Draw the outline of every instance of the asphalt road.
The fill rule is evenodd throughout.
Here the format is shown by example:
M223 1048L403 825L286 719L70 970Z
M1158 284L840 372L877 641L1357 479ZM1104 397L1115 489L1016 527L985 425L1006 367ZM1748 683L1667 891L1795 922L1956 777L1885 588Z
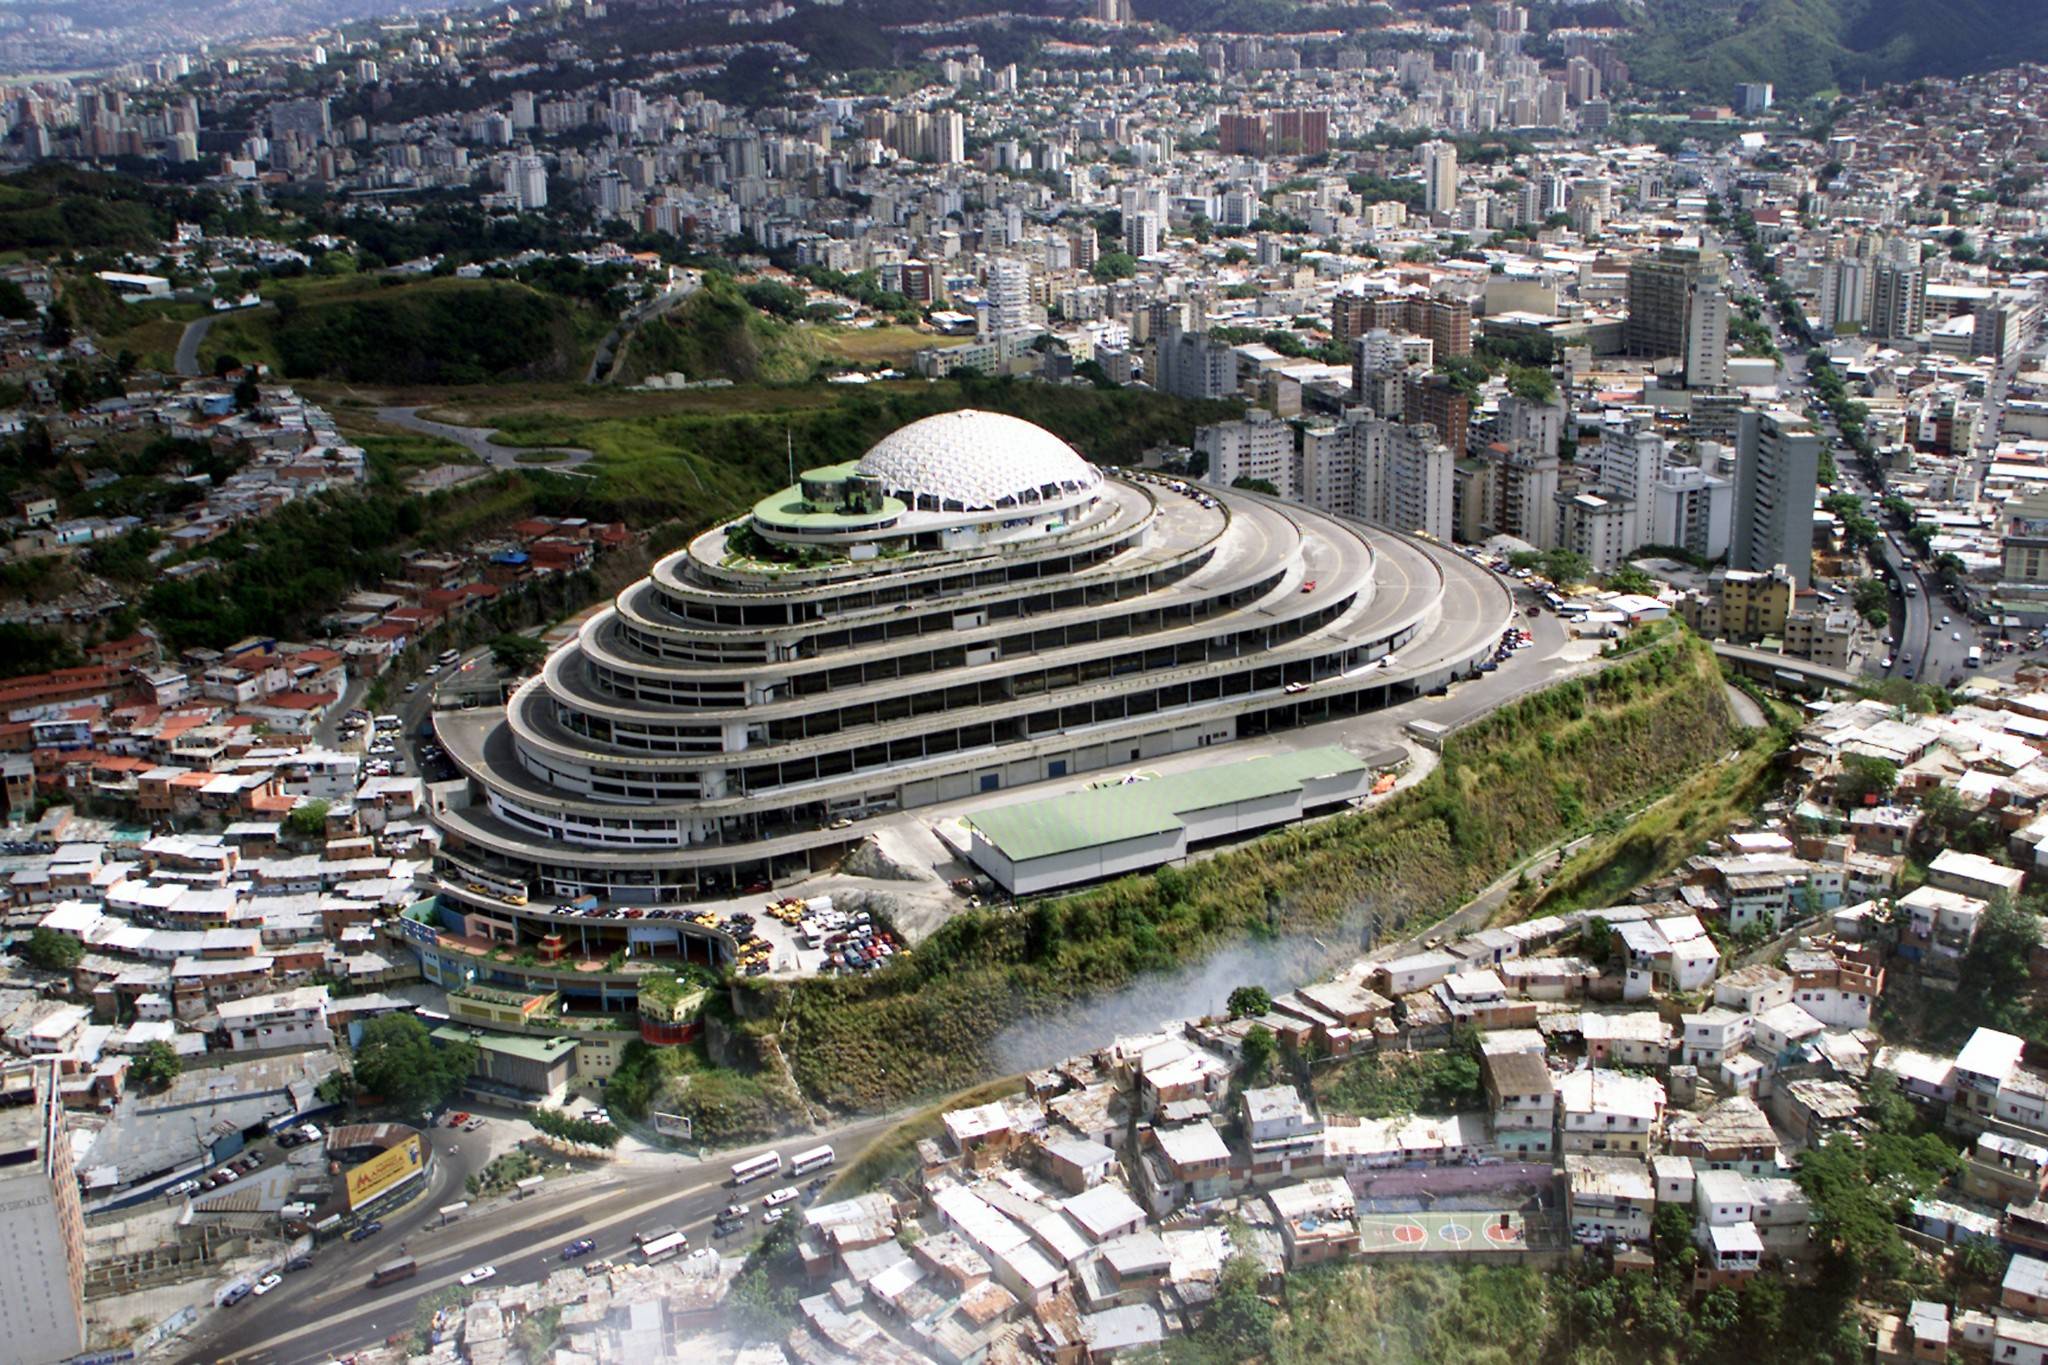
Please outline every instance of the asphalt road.
M336 1242L319 1251L314 1269L289 1276L278 1290L214 1314L205 1331L188 1341L180 1359L188 1365L311 1365L383 1342L390 1334L412 1330L420 1301L456 1284L464 1273L483 1264L497 1268L493 1285L534 1283L565 1267L560 1254L568 1242L588 1236L598 1245L579 1265L629 1257L637 1230L668 1224L689 1234L692 1249L715 1245L734 1255L761 1235L759 1199L778 1185L800 1181L762 1181L737 1193L726 1186L732 1161L771 1150L794 1151L829 1141L847 1165L899 1119L893 1115L856 1121L818 1134L717 1154L705 1163L643 1155L621 1161L597 1184L541 1193L440 1227L438 1208L463 1197L454 1191L430 1196L363 1243ZM714 1216L736 1198L754 1206L745 1233L722 1242L711 1240ZM371 1270L403 1253L418 1261L418 1276L383 1289L369 1288Z
M1956 604L1943 599L1939 578L1920 560L1886 513L1876 517L1886 532L1877 550L1890 575L1892 644L1873 654L1870 670L1883 676L1947 685L1959 682L1967 671L1967 653L1974 644L1989 647L1997 632L1981 632ZM1783 394L1792 404L1816 406L1815 424L1834 455L1838 489L1865 500L1885 494L1882 482L1868 479L1852 449L1843 440L1831 414L1819 402L1808 386L1804 351L1786 335L1777 308L1766 303L1765 317L1784 357L1781 367ZM1742 260L1735 258L1732 275L1737 289L1762 296ZM1987 414L1986 429L1994 428L1995 412ZM1918 591L1904 591L1909 583Z
M451 441L463 447L491 466L502 468L518 467L561 473L587 462L592 458L592 452L583 448L558 446L522 447L502 445L495 440L495 431L489 428L442 422L422 417L418 406L389 406L377 408L376 417L379 422ZM553 454L561 458L548 462L534 462L534 456ZM521 456L527 457L527 464L521 464Z
M214 322L219 315L210 313L188 323L183 330L174 360L175 372L182 377L197 377L201 373L198 361L199 349Z
M199 363L199 350L214 323L221 317L267 310L271 305L263 304L252 308L232 310L225 313L209 313L187 323L174 356L174 369L180 377L200 377L203 373Z

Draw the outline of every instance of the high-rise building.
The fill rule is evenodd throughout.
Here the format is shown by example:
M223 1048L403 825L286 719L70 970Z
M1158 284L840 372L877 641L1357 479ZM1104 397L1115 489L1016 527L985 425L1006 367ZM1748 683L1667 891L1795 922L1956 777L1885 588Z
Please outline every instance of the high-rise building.
M1730 548L1730 567L1762 572L1782 563L1800 587L1811 585L1811 555L1820 440L1810 426L1789 408L1743 410L1738 426L1736 490Z
M1915 336L1925 328L1925 271L1917 264L1907 265L1881 260L1872 270L1872 294L1867 331L1876 339L1890 340Z
M1139 211L1124 215L1124 251L1134 257L1143 258L1157 253L1160 247L1160 220L1157 214L1150 211Z
M6 1358L28 1365L51 1365L80 1353L86 1346L84 1307L85 1229L54 1061L40 1060L0 1067L0 1246L7 1251L0 1261L0 1334L7 1343Z
M1697 289L1687 321L1686 344L1683 356L1683 379L1689 389L1718 389L1726 386L1730 305L1726 288L1708 283Z
M1178 397L1198 399L1222 398L1237 392L1237 360L1232 347L1200 330L1184 330L1176 318L1169 318L1166 327L1158 336L1153 382L1155 388Z
M521 210L537 210L545 208L548 202L547 176L546 165L541 157L528 150L514 157L507 185Z
M1408 423L1426 423L1436 428L1440 439L1456 454L1466 450L1471 405L1465 393L1454 385L1446 374L1432 373L1407 378L1403 386L1403 415Z
M1090 224L1081 226L1072 232L1069 237L1073 269L1084 272L1092 271L1100 256L1099 238L1095 227Z
M1424 208L1427 213L1449 213L1455 210L1458 196L1458 158L1456 146L1439 140L1421 144L1419 152L1424 185Z
M1447 543L1453 537L1458 467L1452 453L1431 427L1352 412L1343 421L1304 428L1297 463L1298 499L1320 510L1376 522L1400 531L1425 533Z
M994 335L1003 335L1023 330L1032 325L1030 268L1024 261L1011 257L996 257L989 266L986 290L988 331Z
M1244 419L1200 427L1195 431L1192 446L1197 455L1208 459L1204 481L1223 486L1236 486L1242 479L1270 485L1278 496L1295 500L1301 490L1293 427L1263 409L1250 408Z
M1346 344L1375 330L1394 332L1405 330L1406 304L1400 295L1375 292L1371 293L1339 293L1332 301L1332 328L1334 339Z
M1705 287L1725 284L1725 261L1718 250L1668 247L1655 254L1639 255L1630 265L1627 284L1628 311L1623 328L1624 349L1629 355L1655 357L1684 357L1691 318L1699 292Z
M1453 533L1454 453L1432 426L1367 419L1359 424L1358 479L1365 496L1353 495L1357 514L1400 531L1427 534L1448 545Z
M1560 490L1556 497L1558 508L1558 546L1581 556L1595 573L1605 573L1617 568L1634 546L1629 543L1636 513L1632 501L1621 495L1607 492Z
M271 134L274 140L282 141L297 137L309 143L316 143L325 139L329 131L330 121L328 102L323 96L277 102L270 107Z
M1718 559L1727 552L1730 540L1734 492L1732 482L1695 465L1669 465L1660 472L1653 487L1651 544L1680 547L1706 559Z
M1828 262L1822 273L1818 322L1825 328L1835 331L1862 327L1869 317L1874 285L1874 272L1871 260L1855 256L1846 256Z
M1493 495L1492 526L1497 532L1521 538L1542 551L1556 547L1556 498L1560 477L1560 447L1564 413L1561 403L1539 403L1512 394L1502 400L1499 425L1501 450L1497 452L1491 487Z
M1408 330L1431 340L1435 357L1466 356L1472 354L1470 305L1462 299L1435 296L1411 298L1407 308Z
M1631 417L1610 421L1602 430L1600 443L1593 453L1598 488L1604 495L1614 495L1628 502L1631 516L1623 530L1626 551L1651 542L1652 489L1664 461L1665 445L1662 437Z

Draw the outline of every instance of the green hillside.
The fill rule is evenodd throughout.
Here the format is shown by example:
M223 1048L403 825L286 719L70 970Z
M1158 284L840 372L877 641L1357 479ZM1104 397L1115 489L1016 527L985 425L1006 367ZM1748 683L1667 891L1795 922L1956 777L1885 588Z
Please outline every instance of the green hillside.
M1650 0L1625 51L1637 82L1724 100L1738 81L1768 80L1786 97L1931 76L1955 76L2048 57L2048 7L2037 0Z
M500 380L565 378L578 374L581 345L569 304L522 286L489 282L445 280L355 297L306 304L274 323L273 340L282 372L293 379L335 379L364 383L474 384Z
M617 364L619 381L633 384L650 375L680 372L693 380L724 378L739 383L788 383L809 379L823 349L813 331L774 319L752 308L728 276L711 272L702 288L667 314L635 329Z

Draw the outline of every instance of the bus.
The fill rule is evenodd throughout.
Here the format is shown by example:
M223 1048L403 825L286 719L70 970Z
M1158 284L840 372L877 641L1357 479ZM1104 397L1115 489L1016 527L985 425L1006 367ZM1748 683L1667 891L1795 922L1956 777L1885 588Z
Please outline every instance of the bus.
M375 1269L370 1281L371 1287L378 1287L412 1277L417 1273L416 1261L410 1257L403 1257L385 1263Z
M1967 652L1966 661L1966 666L1973 668L1980 667L1982 662L1982 650L1980 646L1972 645Z
M678 1232L644 1243L640 1249L644 1262L649 1265L656 1264L672 1259L688 1248L688 1238L686 1234Z
M801 1177L813 1171L828 1168L835 1164L836 1155L832 1146L825 1145L796 1154L791 1161L789 1170L792 1177Z
M736 1163L731 1168L733 1186L742 1186L753 1181L779 1175L783 1169L780 1153L771 1152L761 1156Z

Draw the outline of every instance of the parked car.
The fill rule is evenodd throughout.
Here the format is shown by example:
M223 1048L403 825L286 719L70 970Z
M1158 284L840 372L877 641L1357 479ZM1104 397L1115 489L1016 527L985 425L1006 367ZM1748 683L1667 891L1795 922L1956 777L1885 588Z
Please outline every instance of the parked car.
M270 1273L262 1277L253 1287L252 1291L255 1296L263 1296L283 1283L282 1276L277 1273Z
M295 1272L310 1269L314 1263L311 1255L302 1255L293 1258L285 1263L284 1270L288 1272Z
M352 1242L359 1242L381 1231L383 1226L380 1221L372 1220L351 1231L348 1238Z
M226 1307L234 1306L250 1295L253 1289L251 1285L244 1283L235 1286L226 1292L221 1301L221 1306Z

